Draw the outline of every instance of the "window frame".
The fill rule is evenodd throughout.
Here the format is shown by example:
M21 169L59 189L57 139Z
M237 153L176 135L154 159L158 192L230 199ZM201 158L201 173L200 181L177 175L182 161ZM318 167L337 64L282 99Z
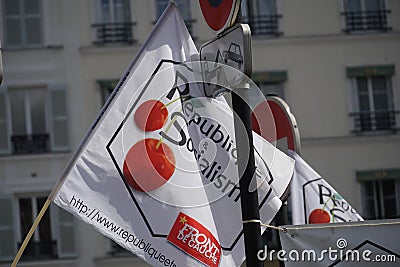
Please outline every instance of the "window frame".
M110 16L110 21L108 22L105 21L102 13L102 4L101 0L92 0L92 4L94 12L94 23L90 26L94 29L93 36L93 44L97 45L118 44L133 44L138 41L134 38L134 32L133 28L136 24L133 20L132 4L130 0L123 0L123 9L127 11L123 15L122 20L116 19L113 0L107 0L109 4L108 12Z
M342 5L342 10L341 14L343 17L343 32L348 33L358 33L376 31L381 31L386 32L392 30L390 26L389 15L391 11L387 6L386 0L379 0L380 2L379 8L375 10L367 10L365 1L369 0L358 0L360 3L360 9L353 11L348 8L348 0L341 1ZM372 16L378 16L379 19L377 23L379 27L368 27L369 20L377 19L373 17L368 19L367 14L369 12L375 12L378 14L373 14ZM352 24L348 22L352 20ZM357 12L359 17L356 16ZM359 26L356 29L355 26ZM357 20L358 24L355 22Z
M37 205L38 199L41 198L43 203L48 199L48 192L42 191L26 192L20 192L0 194L0 200L2 205L0 207L2 215L9 220L1 220L0 229L0 233L7 233L12 235L6 235L9 241L7 244L8 251L0 248L0 262L11 262L18 250L18 245L24 241L25 237L21 231L20 210L20 199L28 199L32 204L32 224L36 219L42 208ZM77 257L77 245L78 243L76 227L76 218L72 214L51 202L46 211L49 215L49 224L51 235L50 237L52 245L52 253L48 254L37 254L31 255L22 260L29 262L33 262L37 260L48 260L73 259ZM31 240L35 240L35 236L39 235L39 228L37 228ZM31 224L28 223L27 229L31 229ZM34 204L37 207L33 210ZM63 217L59 215L64 214Z
M383 187L382 183L385 181L393 181L395 184L395 194L396 214L399 215L395 218L400 218L400 177L396 178L380 178L372 179L360 180L361 186L361 190L362 202L364 204L362 208L364 216L369 219L383 219L387 219L385 212L385 196L383 191ZM367 182L372 182L373 190L373 196L367 196L365 191L366 191L365 187ZM370 216L365 216L369 213L368 209L373 207L368 207L368 199L373 201L374 206L373 208L373 212L375 216L374 218Z
M349 83L351 95L349 119L349 126L352 128L351 133L358 135L379 134L395 134L398 129L398 118L399 111L394 98L395 94L395 86L398 86L395 82L395 65L391 64L392 65L379 65L357 66L352 66L346 67L346 73ZM386 96L388 107L386 110L376 110L374 103L371 106L371 102L374 102L374 89L372 86L372 79L376 77L383 77L385 80ZM368 102L370 106L368 111L361 111L359 96L359 88L357 80L359 78L365 78L367 86ZM364 119L365 124L362 123Z
M17 194L15 197L15 210L16 226L15 230L16 244L17 248L19 243L21 245L25 238L21 231L21 214L20 199L29 199L31 203L32 211L32 223L35 221L42 207L38 207L37 203L39 198L44 198L45 200L48 198L48 194L44 193L34 193L32 194ZM57 239L57 233L55 227L55 218L54 211L53 207L49 206L46 212L50 212L49 216L50 236L51 242L55 242L55 254L49 254L50 257L44 259L59 259L58 250L59 242ZM39 226L33 234L31 238L30 242L36 242L40 243L41 241L39 237ZM34 261L41 259L40 255L36 255L31 258L26 259L27 262ZM30 229L32 225L28 224L28 229ZM35 256L39 256L39 258L35 258Z
M45 87L32 87L28 88L10 88L8 91L8 96L9 100L11 99L10 92L11 91L15 90L19 90L23 92L24 94L24 105L25 115L24 113L25 123L26 135L33 135L33 121L32 123L33 118L32 109L32 100L29 93L32 90L39 90L46 95L47 95L47 91ZM43 100L44 113L44 117L45 131L49 131L48 119L49 109L49 104L46 96ZM11 118L11 129L12 127L12 117ZM12 113L10 109L10 115L12 116Z
M6 140L8 149L0 151L0 156L36 155L61 152L61 153L70 151L70 135L68 126L69 122L67 99L67 93L65 85L53 84L42 85L37 83L36 85L18 86L0 86L0 97L4 97L5 103L5 122L3 118L1 122L4 127L6 127L7 136ZM44 96L43 103L44 107L44 121L46 133L36 133L34 134L26 129L26 133L22 136L33 138L35 136L42 136L47 135L46 140L47 144L43 151L35 152L23 152L19 153L14 150L12 138L15 134L13 130L12 119L12 113L10 99L10 90L24 90L24 105L28 102L25 99L29 97L27 93L30 89L38 89L43 90ZM65 114L61 115L56 115L52 109L52 105L54 100L52 94L58 91L60 91L65 94L65 98L63 99L65 106ZM53 124L57 122L62 122L67 129L65 144L57 144L55 140L61 136L57 135ZM30 111L25 110L25 114ZM25 123L33 123L30 121Z
M36 15L40 21L39 23L40 41L39 43L27 43L27 31L25 23L26 19L33 15L26 15L24 9L25 5L25 1L30 1L28 0L12 0L15 1L19 1L19 8L20 14L16 15L6 15L6 7L5 9L6 2L2 0L1 10L2 8L2 20L3 24L2 29L4 36L4 46L9 49L33 48L39 48L44 46L45 42L45 37L43 11L43 0L37 0L39 6L38 8L40 14ZM21 25L20 24L21 36L21 43L17 44L9 44L7 39L9 39L6 25L6 21L8 17L16 18L20 21Z
M279 12L279 1L275 0L254 0L256 1L249 0L245 0L241 2L241 13L243 19L245 23L249 24L252 29L252 35L259 37L278 37L284 33L279 29L281 29L280 24L281 26L280 20L282 16ZM256 11L259 9L254 7L259 6L259 1L273 1L274 9L274 13L264 14ZM266 16L266 19L260 19L264 16ZM263 25L264 27L259 26L259 24ZM249 5L251 5L251 9L249 9Z
M39 85L37 86L23 87L11 87L7 88L6 98L6 102L8 102L8 117L9 125L8 123L9 135L9 142L10 154L14 155L31 154L38 154L36 153L19 153L14 151L12 138L19 135L14 132L12 123L13 119L11 103L11 96L10 91L15 90L21 90L24 95L24 107L25 115L24 113L25 127L25 132L23 135L28 136L26 137L37 135L32 132L32 126L31 101L29 93L29 90L40 90L44 92L45 98L43 99L44 111L44 119L45 129L46 133L41 134L48 134L47 143L47 149L45 146L46 153L50 153L52 150L50 142L51 131L50 126L49 101L48 97L49 93L47 87Z
M17 211L17 218L16 222L17 226L16 228L17 234L17 241L23 242L25 237L25 236L22 235L21 230L21 223L20 218L21 214L20 199L30 199L32 206L32 217L33 219L32 224L39 213L41 209L42 208L37 206L37 200L40 198L47 198L47 195L38 193L39 194L21 195L17 195L16 198L17 201L15 203ZM54 227L51 226L55 223L52 222L53 218L52 219L53 216L51 212L50 215L50 219L51 221L50 226L50 231L51 231L50 235L53 240L54 238ZM37 241L41 241L39 239L39 231L35 231L32 236L31 240ZM29 229L32 225L28 225Z
M355 112L361 112L361 110L359 100L360 95L359 94L359 88L357 80L359 78L365 78L367 81L367 92L369 108L369 111L373 111L371 112L377 111L374 98L374 89L372 83L372 79L376 77L384 77L385 79L385 83L386 95L388 103L388 108L389 110L394 109L394 105L392 99L393 99L392 94L393 96L392 88L391 83L392 85L392 80L390 76L386 76L382 75L382 76L359 77L354 77L353 80L354 96Z
M110 20L111 21L107 22L103 20L102 11L102 5L101 0L94 0L95 12L95 19L96 23L110 23L131 22L132 19L131 4L129 0L124 0L126 5L125 9L128 9L127 13L128 17L123 19L122 21L117 20L115 17L114 7L114 3L113 0L107 0L109 4L109 9L108 11L110 16Z

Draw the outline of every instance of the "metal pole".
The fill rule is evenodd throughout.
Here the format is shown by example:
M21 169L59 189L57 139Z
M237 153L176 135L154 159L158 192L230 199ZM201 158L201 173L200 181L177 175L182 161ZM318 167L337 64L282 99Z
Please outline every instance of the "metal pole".
M3 78L3 74L2 59L2 54L1 39L0 41L0 85L1 85Z
M250 193L249 187L255 173L255 165L254 150L251 119L251 109L249 105L249 94L250 86L247 82L243 87L232 91L232 105L234 116L235 135L238 161L239 181L241 201L241 209L243 225L244 241L246 261L246 266L251 267L263 267L263 261L259 260L257 256L258 252L263 249L263 245L261 237L260 216L259 212L258 189ZM239 7L237 22L241 24L242 20L241 7ZM249 59L251 63L252 56L250 51ZM251 78L251 70L247 75ZM248 48L251 49L251 44L248 44ZM248 41L251 41L251 37Z
M253 142L251 122L251 110L247 103L249 98L249 85L243 87L232 92L232 105L234 113L234 122L238 161L238 167L240 178L239 182L240 186L241 205L243 225L244 238L246 261L246 266L251 267L263 267L263 262L257 258L257 252L263 249L261 235L258 196L257 190L250 192L249 187L251 181L255 173L255 163Z

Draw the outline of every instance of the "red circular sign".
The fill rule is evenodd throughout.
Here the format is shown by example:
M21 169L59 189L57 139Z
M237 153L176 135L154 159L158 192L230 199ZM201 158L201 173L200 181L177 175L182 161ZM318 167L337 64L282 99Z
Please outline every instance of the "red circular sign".
M299 152L300 146L299 135L295 118L290 112L290 110L286 103L281 99L277 97L272 97L268 96L266 101L263 102L258 105L253 112L252 117L252 129L270 142L274 142L286 137L287 142L287 148L294 151ZM270 114L272 111L272 117Z
M232 25L237 15L240 4L240 0L199 0L201 9L204 17L207 23L211 29L218 33L222 31Z

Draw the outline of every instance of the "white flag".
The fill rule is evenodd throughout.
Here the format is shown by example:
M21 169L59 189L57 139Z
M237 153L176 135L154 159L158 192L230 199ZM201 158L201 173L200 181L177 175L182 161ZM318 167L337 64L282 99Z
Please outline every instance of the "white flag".
M190 83L194 72L186 62L199 55L175 4L170 4L127 71L127 75L122 79L107 108L65 175L65 180L55 198L55 203L90 224L100 232L154 266L239 266L244 260L244 250L237 168L235 164L237 157L232 115L222 101L192 98L181 102L182 97L199 87ZM288 184L294 168L294 161L255 135L255 145L257 149L257 181L261 182L259 192L261 220L266 223L272 220L281 204L279 198Z
M400 256L400 248L397 234L400 230L400 219L392 220L380 220L357 222L350 222L337 224L317 225L285 226L286 231L279 231L282 248L279 252L271 250L270 254L264 253L259 253L266 258L276 258L284 263L286 267L334 267L344 266L348 267L383 266L388 266L392 267L399 266Z
M357 221L363 221L363 219L337 191L331 186L316 172L296 153L291 151L292 156L295 160L295 169L292 180L291 187L292 219L292 224L306 224L331 223Z

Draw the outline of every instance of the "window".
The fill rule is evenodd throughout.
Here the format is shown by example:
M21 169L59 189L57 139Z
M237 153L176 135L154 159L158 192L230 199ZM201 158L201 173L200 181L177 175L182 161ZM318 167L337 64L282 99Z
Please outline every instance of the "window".
M74 219L72 215L62 210L54 205L51 205L44 215L26 248L21 259L26 261L50 259L69 257L76 257L75 246ZM42 195L22 196L17 198L1 195L0 198L0 211L2 215L0 221L0 236L2 236L2 241L0 245L0 261L11 261L19 248L42 207L46 201L47 197Z
M385 8L385 0L344 0L344 8L345 12L341 13L345 16L345 32L378 30L381 31L387 31L391 29L388 25L387 14L391 12Z
M267 72L257 72L252 74L252 78L261 91L264 96L272 95L277 96L284 99L284 84L287 79L287 75L286 71L269 71ZM256 94L252 95L252 91L250 91L250 100L252 103L256 103L260 100L252 98L259 98Z
M354 117L354 132L358 133L376 131L396 131L396 115L398 112L394 110L393 98L392 91L391 76L394 72L394 67L390 66L382 67L352 68L348 69L348 75L352 76L354 91L353 89L355 111L349 115Z
M5 0L3 3L3 13L5 40L5 44L8 48L23 47L37 47L43 45L42 15L41 12L41 0Z
M9 95L11 114L11 123L12 133L11 140L13 144L14 153L18 154L31 153L43 153L49 151L49 136L46 129L45 116L45 105L44 101L45 91L42 89L36 89L29 89L31 90L20 89L10 90Z
M191 13L190 0L176 0L175 2L178 6L189 32L192 36L193 39L193 23L196 22L193 18L192 20ZM159 18L169 4L170 0L156 0L156 15L157 19Z
M47 88L38 87L30 88L9 88L3 91L0 90L0 103L4 103L0 107L0 152L6 154L36 154L68 150L68 141L67 116L65 96L65 91L63 87L55 86Z
M53 237L54 234L52 233L50 223L50 211L48 210L44 215L39 225L37 230L32 237L23 255L23 260L43 259L56 258L57 256L56 243ZM44 204L46 200L46 197L24 197L19 199L19 219L21 240L18 244L19 248L24 238L27 234L29 232L30 228L38 214L41 208Z
M113 79L109 80L99 80L98 83L100 86L101 91L101 95L102 105L104 105L114 89L118 83L118 80L116 79Z
M133 32L132 28L134 24L131 20L131 13L130 9L129 0L95 0L96 14L96 23L92 25L95 30L95 44L118 43L132 43L136 41L133 38Z
M384 170L382 171L359 172L357 175L361 182L363 202L364 219L385 219L400 218L400 170Z
M249 24L251 29L252 35L278 35L282 33L279 30L279 20L282 16L277 13L277 5L276 0L243 0L241 3L242 16L243 22Z

